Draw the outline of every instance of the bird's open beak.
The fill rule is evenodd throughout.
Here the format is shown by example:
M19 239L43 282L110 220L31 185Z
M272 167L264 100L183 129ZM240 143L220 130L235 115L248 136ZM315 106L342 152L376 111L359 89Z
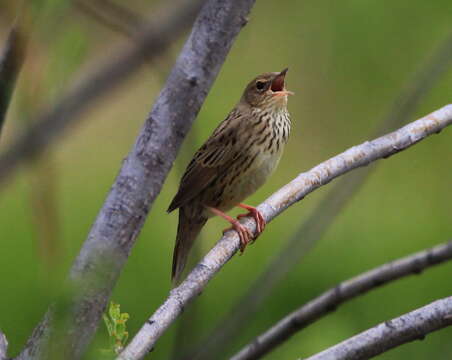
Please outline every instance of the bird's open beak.
M285 77L288 70L288 68L287 68L283 70L273 79L272 83L271 88L273 95L277 96L288 95L293 95L294 93L285 89Z

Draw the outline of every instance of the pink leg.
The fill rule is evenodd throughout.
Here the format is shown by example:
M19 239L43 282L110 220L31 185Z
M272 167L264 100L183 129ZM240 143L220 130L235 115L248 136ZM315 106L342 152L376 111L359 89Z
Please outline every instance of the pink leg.
M207 208L215 214L223 218L227 221L233 225L229 228L223 230L223 234L228 231L232 229L236 230L239 236L240 240L240 249L241 253L243 253L248 243L250 243L254 236L248 228L239 223L239 221L233 218L219 210L215 208L206 206Z
M264 230L266 223L265 219L264 219L262 214L254 207L241 203L236 206L246 209L250 212L246 214L241 214L237 216L238 219L249 216L253 217L255 219L257 228L256 231L257 232L256 237Z

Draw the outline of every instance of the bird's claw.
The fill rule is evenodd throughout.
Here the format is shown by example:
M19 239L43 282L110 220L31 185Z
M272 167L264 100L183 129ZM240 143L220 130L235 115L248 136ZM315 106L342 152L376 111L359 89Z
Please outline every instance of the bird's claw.
M234 230L238 233L240 240L240 252L242 255L247 245L254 240L254 236L250 230L236 220L236 221L232 223L232 226L224 230L223 229L223 234L228 231L230 230Z
M246 214L240 214L236 217L239 219L243 217L249 217L247 216L253 217L256 222L256 238L262 233L266 225L266 222L262 214L257 208L242 204L239 205L239 206L248 210L249 212Z

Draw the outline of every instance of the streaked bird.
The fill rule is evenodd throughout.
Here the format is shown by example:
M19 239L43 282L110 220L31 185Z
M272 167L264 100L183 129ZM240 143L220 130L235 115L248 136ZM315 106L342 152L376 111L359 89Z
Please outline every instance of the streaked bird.
M195 154L182 177L179 188L167 211L179 210L179 221L173 257L172 276L173 283L178 283L187 261L188 254L197 236L209 218L217 214L233 225L224 231L235 229L239 234L242 252L250 241L254 240L254 235L236 219L244 216L252 216L257 223L256 238L265 228L265 220L257 209L241 202L260 188L276 167L282 154L284 146L288 139L291 125L287 108L287 96L293 93L285 89L285 78L288 68L280 72L266 73L255 78L248 84L240 100L224 121L220 123L213 133ZM224 213L236 206L249 210L247 214L240 215L235 219Z

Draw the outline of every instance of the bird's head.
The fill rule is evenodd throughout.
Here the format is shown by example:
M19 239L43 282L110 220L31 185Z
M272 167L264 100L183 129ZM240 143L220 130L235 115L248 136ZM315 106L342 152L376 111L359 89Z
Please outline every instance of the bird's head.
M266 108L270 107L275 109L287 107L287 96L293 94L292 92L285 89L285 78L288 68L287 68L280 72L265 73L252 80L247 86L242 97L241 102L244 102L253 107Z

